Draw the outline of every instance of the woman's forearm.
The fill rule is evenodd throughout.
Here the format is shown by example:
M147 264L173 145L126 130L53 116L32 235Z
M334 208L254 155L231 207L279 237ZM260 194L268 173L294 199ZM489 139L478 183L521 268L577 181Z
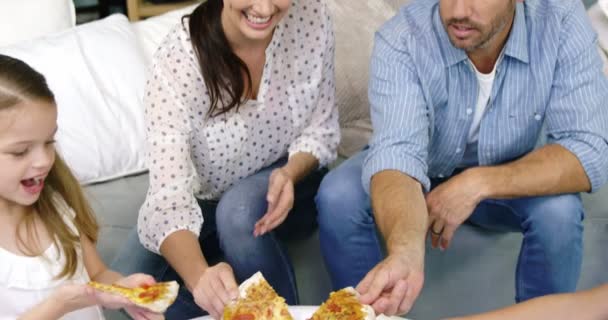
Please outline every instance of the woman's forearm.
M292 155L289 159L287 163L283 168L291 178L295 184L302 179L319 166L318 160L312 154L303 152L299 152Z
M173 233L166 238L161 245L160 251L163 256L184 281L190 291L195 287L203 272L208 266L201 249L198 239L194 233L185 230L181 230Z

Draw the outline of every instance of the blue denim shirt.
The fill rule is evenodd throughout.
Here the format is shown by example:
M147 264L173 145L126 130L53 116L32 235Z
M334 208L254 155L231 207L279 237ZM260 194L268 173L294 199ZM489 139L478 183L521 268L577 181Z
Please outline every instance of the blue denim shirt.
M533 150L545 126L546 142L561 145L578 157L595 191L605 183L608 177L608 79L602 74L602 63L596 47L597 37L589 22L581 0L527 0L517 4L514 23L504 49L504 57L499 63L489 103L481 122L478 144L478 162L481 166L502 164L519 158ZM417 0L403 8L376 33L370 69L369 96L374 132L363 168L362 182L368 192L371 177L382 170L398 170L418 180L428 192L431 178L449 177L462 160L478 94L477 78L465 52L452 45L440 19L438 0Z

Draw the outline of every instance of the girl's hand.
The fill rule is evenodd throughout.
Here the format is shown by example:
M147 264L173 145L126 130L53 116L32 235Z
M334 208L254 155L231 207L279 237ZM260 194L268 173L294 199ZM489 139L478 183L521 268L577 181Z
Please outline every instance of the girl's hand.
M294 201L294 184L293 179L284 167L274 170L271 174L269 180L269 187L267 195L268 207L267 213L255 224L254 231L254 236L258 236L263 235L277 227L286 219L289 212L292 209Z
M149 311L146 309L137 306L129 302L131 304L122 306L114 305L114 306L118 307L113 309L123 308L133 319L138 320L148 320L165 319L162 315ZM156 283L153 277L143 274L134 274L118 280L115 284L125 287L130 288L140 287L144 285L152 285Z

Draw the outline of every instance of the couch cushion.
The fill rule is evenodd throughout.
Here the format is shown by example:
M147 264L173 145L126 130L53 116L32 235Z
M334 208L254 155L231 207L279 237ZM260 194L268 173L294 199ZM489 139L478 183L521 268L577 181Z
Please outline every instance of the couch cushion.
M174 25L181 21L181 18L185 15L190 13L199 5L195 4L190 6L168 12L162 15L152 17L145 20L139 21L132 24L135 33L138 41L142 49L146 65L150 63L153 55L166 35Z
M377 0L360 0L356 1L344 0L332 0L327 2L333 16L336 44L335 56L336 98L340 115L340 123L342 130L342 140L339 151L340 155L348 156L357 151L366 144L371 133L367 95L367 89L369 69L369 60L373 44L373 37L376 30L396 12L386 2Z
M81 182L86 183L105 180L145 170L144 157L144 136L143 113L141 106L145 76L145 69L142 56L129 22L124 15L115 15L104 19L83 25L55 34L25 42L8 47L0 48L0 52L23 60L46 76L49 85L55 94L59 111L57 140L60 152Z
M336 43L335 59L336 91L336 102L339 108L342 139L339 149L339 155L347 157L358 151L367 144L372 132L367 94L367 90L369 71L369 64L373 43L374 33L383 23L395 14L397 8L411 0L360 0L356 1L344 0L329 0L328 5L333 14Z
M72 0L5 0L0 2L0 46L6 46L20 41L32 39L47 34L67 29L75 25L75 12L74 5Z

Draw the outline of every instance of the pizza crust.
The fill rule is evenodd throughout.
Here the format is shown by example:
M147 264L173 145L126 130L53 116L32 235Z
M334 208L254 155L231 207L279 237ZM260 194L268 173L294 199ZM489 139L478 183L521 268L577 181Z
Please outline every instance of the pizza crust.
M313 320L342 320L346 319L367 320L375 320L376 318L375 312L371 306L360 303L360 294L352 287L347 287L340 290L330 293L330 295L316 311L311 318Z
M247 315L258 320L268 319L277 320L294 320L290 314L284 298L280 297L265 279L261 272L257 272L246 280L242 282L239 288L239 298L225 307L222 319L232 319L236 317Z
M241 299L245 299L247 295L247 289L252 286L260 282L261 281L266 281L261 272L258 271L253 275L249 278L241 283L241 285L239 285L239 298Z
M99 291L122 296L126 298L135 305L146 309L156 313L164 313L168 307L172 305L178 294L179 288L179 284L175 281L157 283L153 285L133 288L128 288L113 284L106 284L93 281L88 283L88 285ZM161 287L160 292L156 288ZM148 301L151 299L155 299L152 301Z

